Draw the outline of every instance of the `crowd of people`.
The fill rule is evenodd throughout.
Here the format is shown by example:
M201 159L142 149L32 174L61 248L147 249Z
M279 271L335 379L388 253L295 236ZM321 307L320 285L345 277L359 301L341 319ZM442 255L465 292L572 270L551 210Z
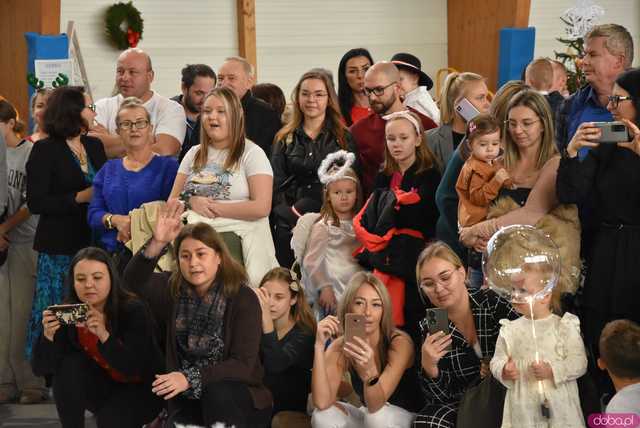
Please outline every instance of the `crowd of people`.
M198 63L182 69L181 94L168 99L154 91L152 58L139 48L125 50L114 68L117 95L94 102L81 86L36 90L30 104L35 129L28 133L10 101L0 100L0 402L39 403L52 394L63 427L84 427L85 409L94 414L98 427L125 427L223 424L238 427L432 427L584 427L591 413L640 413L640 279L634 274L640 250L640 70L633 68L633 41L627 29L614 23L596 26L587 34L581 66L588 83L570 95L564 66L547 58L536 58L523 71L524 80L509 81L491 95L485 77L469 71L449 73L436 103L428 91L434 86L418 58L406 52L376 63L365 48L350 49L339 61L337 83L329 69L314 68L301 75L288 103L277 84L255 82L253 68L243 57L228 57L217 69ZM535 225L558 245L562 265L554 292L525 305L497 294L483 273L482 258L490 238L504 226ZM602 143L602 122L621 121L628 139ZM484 383L492 389L492 420L473 391ZM536 272L528 272L518 287L537 294ZM431 330L430 310L445 314L445 328ZM58 313L70 308L82 314L70 321Z

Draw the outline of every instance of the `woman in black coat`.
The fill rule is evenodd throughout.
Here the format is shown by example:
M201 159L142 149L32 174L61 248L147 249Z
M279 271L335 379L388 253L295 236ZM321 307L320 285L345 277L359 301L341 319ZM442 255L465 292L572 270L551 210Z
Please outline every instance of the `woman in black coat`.
M49 96L44 117L44 130L50 136L34 145L27 164L27 204L31 213L40 215L33 246L38 253L37 279L27 337L27 356L30 357L33 341L41 334L41 312L50 305L60 303L63 297L63 282L74 253L91 244L91 234L87 219L87 208L92 196L92 179L107 159L101 141L84 135L94 120L95 115L93 102L82 88L62 87L54 90Z
M319 211L323 201L323 187L318 177L318 168L327 155L343 149L355 153L355 146L340 114L337 98L328 74L318 71L309 71L301 77L292 94L293 115L291 120L276 134L271 160L274 173L274 196L273 223L276 255L281 266L291 266L294 258L291 248L291 230L295 225L299 217L306 213Z
M34 347L33 368L36 375L52 375L54 396L59 417L64 428L84 427L85 408L90 410L96 417L98 427L138 427L153 420L162 407L162 401L152 393L151 386L155 374L163 373L163 358L157 343L151 315L144 303L121 288L116 268L108 252L94 247L89 247L79 251L72 261L67 279L67 297L65 303L71 304L86 303L89 307L86 321L62 323L51 310L44 310L42 323L44 330Z

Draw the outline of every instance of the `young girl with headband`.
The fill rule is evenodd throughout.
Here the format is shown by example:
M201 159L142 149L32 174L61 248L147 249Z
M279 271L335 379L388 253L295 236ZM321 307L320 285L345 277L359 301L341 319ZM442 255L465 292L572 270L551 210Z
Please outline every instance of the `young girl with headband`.
M272 428L295 426L301 422L309 422L310 418L306 415L307 399L311 386L311 370L313 362L313 349L316 325L312 311L305 298L304 292L296 274L288 269L279 267L269 271L263 278L258 289L254 289L259 300L262 311L262 335L260 351L265 370L264 383L272 393L274 401Z
M423 316L423 308L415 281L414 269L418 256L426 241L434 238L438 211L435 204L435 194L440 178L433 155L423 140L423 130L418 115L409 111L399 111L383 117L386 121L386 142L383 169L376 177L374 191L367 204L354 220L356 235L364 247L358 256L360 263L374 271L388 288L393 307L393 319L396 326L404 326L406 330L417 337L417 323Z
M331 314L335 314L337 303L346 285L353 274L362 270L351 254L360 246L354 234L352 220L362 204L362 192L359 180L352 167L355 160L355 154L340 150L329 155L324 159L318 171L319 180L324 186L324 200L320 213L312 213L302 216L294 229L292 242L296 258L300 262L302 279L309 301L314 303L319 319Z

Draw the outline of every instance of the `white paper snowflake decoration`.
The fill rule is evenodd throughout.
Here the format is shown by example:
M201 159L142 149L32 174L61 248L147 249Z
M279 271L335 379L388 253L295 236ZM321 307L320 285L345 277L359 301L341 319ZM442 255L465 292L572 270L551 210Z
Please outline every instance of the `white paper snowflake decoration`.
M565 30L569 38L574 40L583 37L592 29L596 22L605 12L601 6L594 4L593 0L577 0L576 6L565 11L562 18L571 24Z

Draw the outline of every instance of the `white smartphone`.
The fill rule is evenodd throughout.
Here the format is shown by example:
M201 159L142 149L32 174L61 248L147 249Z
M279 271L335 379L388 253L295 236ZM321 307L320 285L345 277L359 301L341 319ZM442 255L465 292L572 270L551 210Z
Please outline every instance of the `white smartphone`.
M465 98L462 98L455 106L455 110L464 118L467 123L481 113L474 107L472 103Z

